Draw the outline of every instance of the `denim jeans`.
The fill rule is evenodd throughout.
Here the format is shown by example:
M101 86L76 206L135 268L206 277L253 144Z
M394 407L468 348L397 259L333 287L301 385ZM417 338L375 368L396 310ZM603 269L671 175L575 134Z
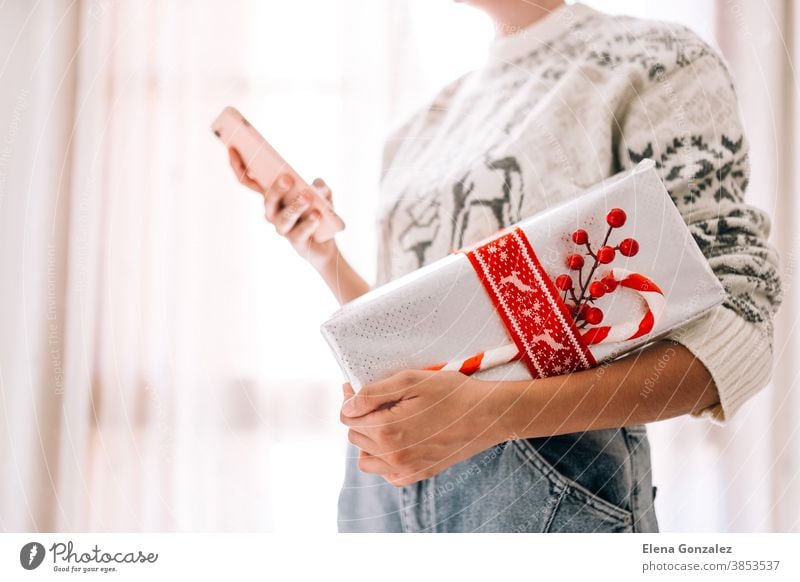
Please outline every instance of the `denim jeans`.
M650 453L645 426L505 442L457 464L430 479L405 487L395 488L376 475L362 473L357 466L357 449L349 444L345 482L339 498L339 532L657 532L658 528L653 505L655 491L651 483Z

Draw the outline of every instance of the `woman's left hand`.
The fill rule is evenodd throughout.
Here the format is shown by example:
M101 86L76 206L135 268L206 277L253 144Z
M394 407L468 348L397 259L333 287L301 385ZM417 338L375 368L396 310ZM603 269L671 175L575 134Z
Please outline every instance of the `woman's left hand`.
M457 463L512 437L504 434L500 422L503 412L497 404L494 395L502 384L476 380L457 372L435 372L406 370L382 381L368 385L343 403L340 420L350 428L348 439L360 449L359 468L365 472L379 474L395 486L403 486L428 478ZM351 390L348 384L344 386L345 393Z

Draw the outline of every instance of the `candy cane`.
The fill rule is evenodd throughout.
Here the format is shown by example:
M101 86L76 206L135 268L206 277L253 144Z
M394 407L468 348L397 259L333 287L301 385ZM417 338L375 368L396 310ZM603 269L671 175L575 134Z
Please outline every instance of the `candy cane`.
M627 288L637 292L644 301L646 308L644 313L638 321L634 320L611 326L594 327L582 334L583 340L589 345L624 341L638 338L652 331L656 320L660 318L664 310L666 302L662 291L653 281L642 275L623 269L616 268L611 270L608 276L614 279L619 286Z
M662 291L653 281L642 275L623 269L615 268L607 276L615 280L619 286L633 290L640 295L646 306L645 312L640 319L624 322L616 325L595 327L582 334L582 338L588 345L592 345L630 340L640 337L652 331L656 320L660 318L664 310L666 302ZM469 375L520 359L522 354L513 342L463 359L430 366L424 369L434 371L457 371Z
M521 353L514 343L510 343L469 357L465 359L448 362L427 367L426 370L436 371L440 370L447 371L457 371L467 375L473 374L479 371L488 369L517 360L521 357Z

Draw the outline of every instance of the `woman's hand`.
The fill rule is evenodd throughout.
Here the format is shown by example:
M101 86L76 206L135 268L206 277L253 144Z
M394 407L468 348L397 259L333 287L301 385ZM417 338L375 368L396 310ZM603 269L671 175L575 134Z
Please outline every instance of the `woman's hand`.
M669 341L660 341L632 355L593 369L534 380L508 381L480 381L455 372L403 371L385 380L366 386L356 394L346 385L341 421L350 428L349 440L362 450L358 466L366 472L379 474L395 485L406 485L435 475L453 464L507 440L541 437L643 424L691 413L697 414L720 402L715 383L707 369L686 347Z
M276 231L287 239L295 250L318 270L322 270L333 261L337 253L336 245L333 239L323 243L315 242L313 236L320 223L321 217L318 211L311 209L311 202L315 193L307 191L302 191L289 174L283 174L271 185L261 185L250 176L242 158L235 148L229 148L230 163L240 183L264 196L265 219L275 226ZM311 186L331 203L332 197L331 190L322 179L316 178Z
M307 260L318 271L341 305L369 291L369 285L340 254L333 239L321 243L314 241L313 236L320 223L321 217L316 210L311 209L312 192L303 192L290 176L285 174L278 177L274 184L261 185L250 176L240 154L233 148L229 148L230 163L238 179L242 184L264 196L265 219L275 226L276 231L287 239L296 251ZM330 188L318 177L311 186L330 202L332 198Z
M348 435L349 440L360 449L359 467L362 471L381 475L389 482L397 486L407 485L428 478L457 463L512 437L504 434L498 421L502 416L493 400L493 389L497 383L479 381L456 372L402 371L383 381L366 386L343 403L340 420L350 428ZM348 384L344 386L345 396L353 391Z

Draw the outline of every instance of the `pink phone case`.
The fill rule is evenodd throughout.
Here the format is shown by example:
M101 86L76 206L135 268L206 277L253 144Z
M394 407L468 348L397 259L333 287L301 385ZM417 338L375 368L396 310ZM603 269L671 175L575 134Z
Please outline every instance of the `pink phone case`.
M247 120L239 111L228 105L211 125L214 134L221 139L226 146L235 148L242 157L248 169L248 173L264 188L270 187L280 174L289 173L301 189L306 189L315 194L311 207L320 212L321 221L314 235L314 241L323 242L331 239L338 232L344 229L344 222L333 210L330 204L314 188L310 187Z

